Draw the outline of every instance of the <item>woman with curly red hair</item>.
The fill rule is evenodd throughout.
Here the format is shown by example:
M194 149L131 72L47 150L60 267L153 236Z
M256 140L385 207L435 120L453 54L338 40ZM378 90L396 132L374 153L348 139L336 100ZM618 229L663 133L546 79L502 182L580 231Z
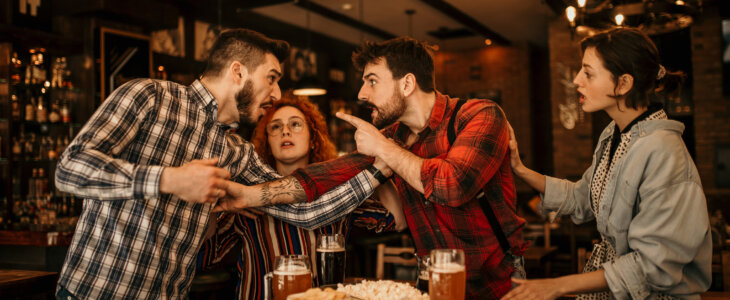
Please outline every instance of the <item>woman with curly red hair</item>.
M330 224L315 224L306 228L286 223L267 215L252 219L240 214L225 213L218 219L217 239L207 240L201 249L201 264L203 268L212 263L217 263L241 241L242 247L237 262L237 269L240 279L236 288L237 299L263 299L263 276L273 269L273 264L276 256L294 254L305 254L314 259L316 236L325 233L339 233L347 236L350 223L378 232L391 229L401 230L405 229L405 217L399 201L393 190L378 190L378 196L392 214L391 216L381 203L370 199L365 200L352 214ZM309 164L328 160L337 157L337 151L329 136L325 120L316 106L309 101L286 95L279 101L274 102L261 119L255 129L251 140L261 158L284 176ZM317 268L311 268L317 280Z

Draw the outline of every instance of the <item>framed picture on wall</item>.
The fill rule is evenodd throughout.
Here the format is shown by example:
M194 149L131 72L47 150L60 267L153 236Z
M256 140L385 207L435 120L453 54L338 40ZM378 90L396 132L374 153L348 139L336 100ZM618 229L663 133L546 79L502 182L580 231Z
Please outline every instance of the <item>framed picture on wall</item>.
M179 16L178 21L178 26L173 29L166 29L153 31L151 35L151 47L153 52L179 57L185 57L185 37L184 18Z
M152 76L152 56L149 36L120 30L102 27L100 31L100 81L101 101L103 102L114 89L127 82L133 79L140 78L148 78Z
M209 23L195 20L194 35L195 40L194 55L195 60L200 61L206 61L208 57L210 50L217 39L218 36L223 29L219 28L219 27Z

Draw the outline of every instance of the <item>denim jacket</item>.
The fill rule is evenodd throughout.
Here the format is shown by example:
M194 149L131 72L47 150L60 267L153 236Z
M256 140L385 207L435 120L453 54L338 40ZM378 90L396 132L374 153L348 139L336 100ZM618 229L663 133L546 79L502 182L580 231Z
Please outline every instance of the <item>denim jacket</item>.
M546 177L546 187L541 204L544 212L557 211L557 215L569 215L578 224L596 219L598 230L616 250L616 260L603 264L606 282L616 299L639 299L652 298L658 293L668 294L685 299L700 299L699 293L708 290L711 280L711 263L712 249L709 220L706 203L698 172L682 140L683 124L670 120L646 120L638 123L629 130L632 137L626 154L616 162L607 184L597 217L592 210L590 198L590 185L595 167L610 139L614 123L609 124L601 135L591 165L578 182L572 182L551 177Z

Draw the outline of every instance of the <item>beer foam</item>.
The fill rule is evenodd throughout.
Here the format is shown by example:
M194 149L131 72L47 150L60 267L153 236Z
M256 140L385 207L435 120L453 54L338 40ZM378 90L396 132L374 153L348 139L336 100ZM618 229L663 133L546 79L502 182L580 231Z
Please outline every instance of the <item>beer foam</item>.
M344 252L345 250L345 248L317 248L316 251L319 252Z
M431 266L431 270L432 272L443 273L452 273L461 272L465 271L465 266L455 263L446 263L444 264L433 265Z
M310 272L306 267L300 266L284 266L274 271L274 274L279 275L299 275L310 274Z

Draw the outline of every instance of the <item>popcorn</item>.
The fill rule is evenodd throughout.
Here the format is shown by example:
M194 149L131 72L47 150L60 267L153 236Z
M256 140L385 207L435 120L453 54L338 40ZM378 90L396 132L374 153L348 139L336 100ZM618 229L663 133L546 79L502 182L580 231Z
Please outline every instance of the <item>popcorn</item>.
M338 284L337 291L346 293L346 294L354 299L373 300L428 300L429 298L428 293L422 293L417 289L406 283L400 283L388 280L383 280L373 281L363 280L360 284L348 285Z

